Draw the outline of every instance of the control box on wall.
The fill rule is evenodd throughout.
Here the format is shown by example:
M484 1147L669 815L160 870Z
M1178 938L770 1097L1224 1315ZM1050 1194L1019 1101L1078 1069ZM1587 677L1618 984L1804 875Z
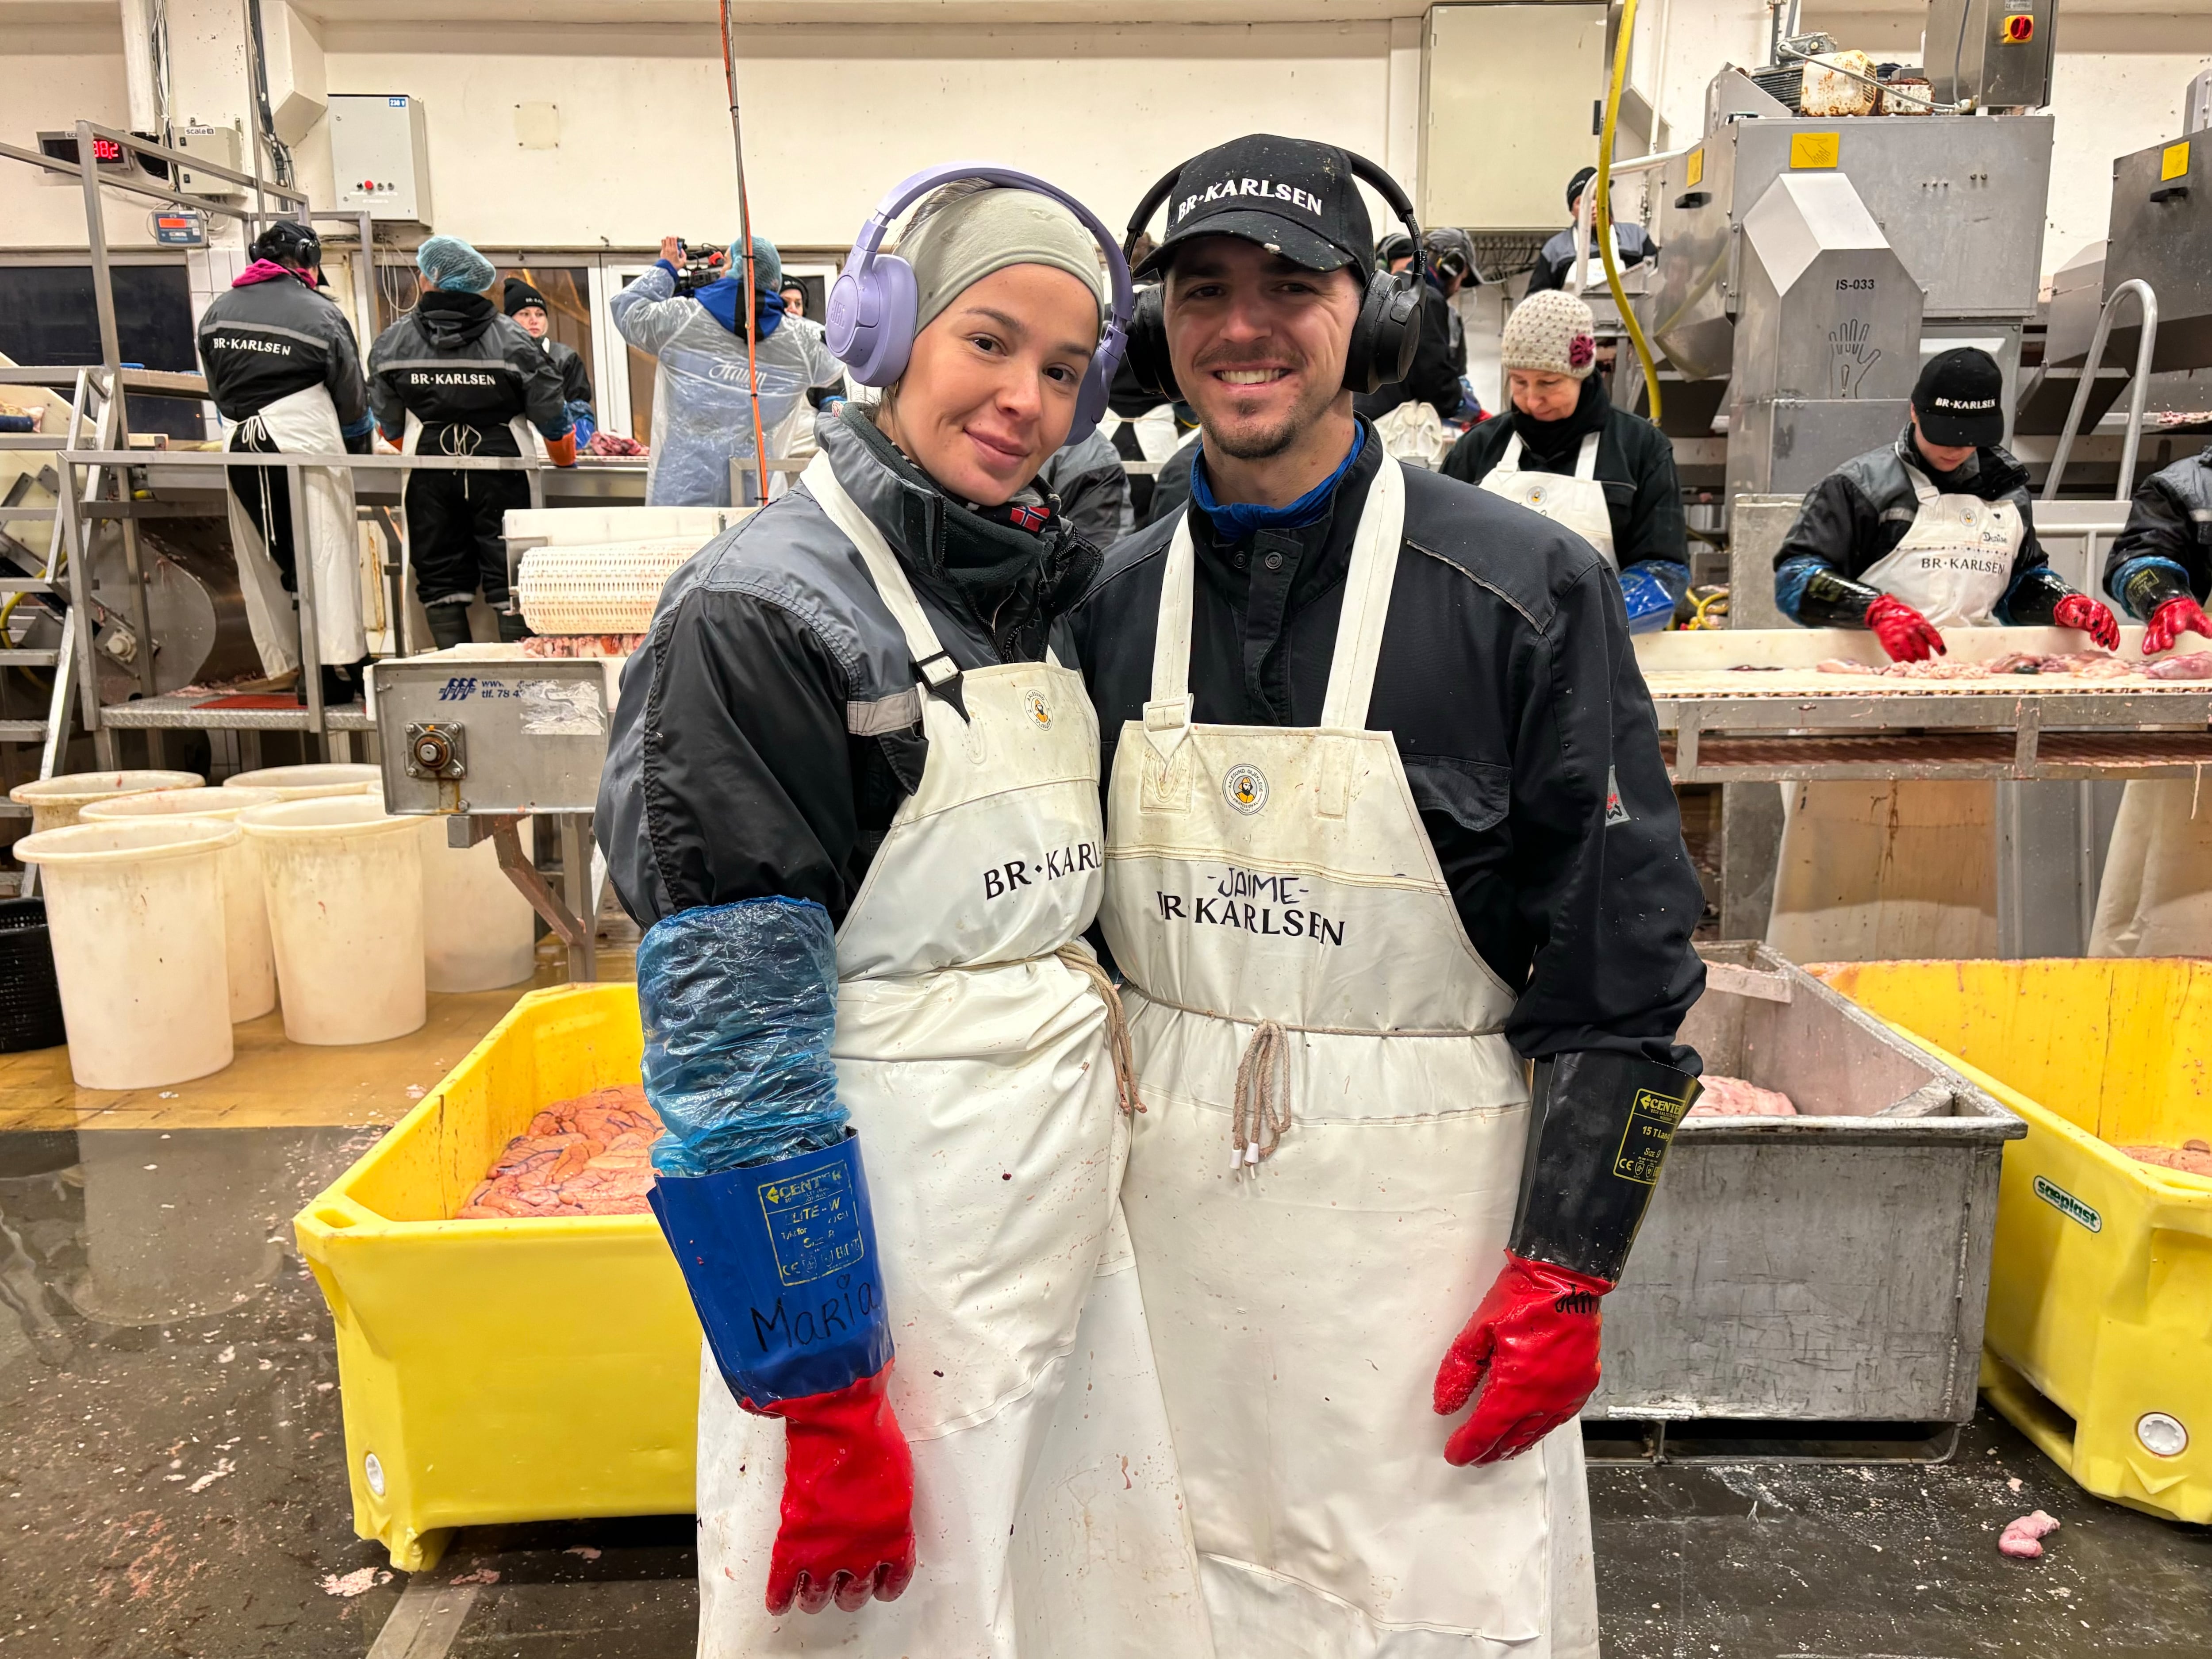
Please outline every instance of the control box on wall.
M373 221L433 224L425 107L421 99L404 94L332 94L328 100L332 166L340 210L356 212L366 207Z

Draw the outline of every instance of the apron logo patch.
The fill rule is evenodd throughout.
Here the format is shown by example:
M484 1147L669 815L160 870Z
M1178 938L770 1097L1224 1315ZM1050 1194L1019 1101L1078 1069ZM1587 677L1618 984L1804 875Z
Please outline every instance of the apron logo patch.
M1541 511L1547 498L1547 489L1541 484L1532 484L1527 488L1525 498L1527 504L1530 508Z
M1605 814L1605 823L1608 827L1630 821L1630 816L1622 803L1617 781L1617 769L1608 768Z
M1615 1176L1646 1185L1656 1185L1672 1136L1686 1108L1686 1100L1670 1098L1648 1090L1638 1090L1613 1169Z
M1962 507L1960 513L1960 522L1965 528L1973 528L1978 521L1978 515L1974 508Z
M1224 777L1224 790L1225 798L1233 809L1247 816L1255 815L1263 808L1268 797L1268 784L1263 774L1255 767L1247 763L1232 767Z
M1024 706L1030 719L1041 729L1049 730L1052 723L1051 713L1041 693L1032 692L1026 696Z

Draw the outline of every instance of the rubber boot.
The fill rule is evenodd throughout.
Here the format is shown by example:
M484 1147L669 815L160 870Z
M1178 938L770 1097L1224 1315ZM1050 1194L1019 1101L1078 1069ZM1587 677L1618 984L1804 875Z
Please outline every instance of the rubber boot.
M515 642L532 636L533 631L519 611L512 612L503 610L498 612L499 639L503 642Z
M342 708L349 704L362 701L365 696L365 671L372 658L365 656L354 663L341 665L324 665L319 669L324 705L327 708ZM304 708L307 701L303 682L295 690L295 701Z
M470 643L471 636L467 604L445 603L425 607L432 636L437 648L445 649Z

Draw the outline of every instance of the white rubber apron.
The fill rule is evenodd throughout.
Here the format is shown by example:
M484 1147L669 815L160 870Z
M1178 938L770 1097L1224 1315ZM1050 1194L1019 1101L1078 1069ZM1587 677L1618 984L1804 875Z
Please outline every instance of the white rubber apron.
M1580 1427L1571 1422L1525 1456L1486 1468L1452 1468L1443 1455L1450 1425L1430 1406L1437 1363L1497 1274L1515 1210L1528 1120L1525 1070L1499 1032L1514 1000L1471 946L1419 817L1391 734L1364 728L1403 530L1403 478L1387 457L1372 485L1356 538L1321 727L1194 726L1188 687L1194 560L1188 525L1179 525L1168 554L1150 702L1121 741L1112 778L1103 927L1122 971L1146 1113L1137 1119L1125 1198L1220 1655L1225 1659L1586 1659L1598 1650Z
M827 1652L887 1659L1210 1659L1205 1610L1119 1194L1127 1144L1097 966L1077 939L1097 910L1102 879L1096 719L1079 675L1048 661L991 666L958 678L968 719L937 695L922 698L929 752L921 788L902 805L838 936L840 989L835 1052L840 1093L862 1139L896 1351L890 1395L915 1462L917 1571L902 1597L849 1613L769 1614L763 1601L783 1484L784 1425L742 1412L702 1352L699 1455L701 1655L722 1659ZM818 456L804 481L867 565L920 665L950 665L894 555Z
M2136 779L2126 783L2104 867L2087 955L2099 957L2212 957L2212 795L2197 779Z
M1602 486L1595 478L1601 434L1594 432L1583 436L1573 477L1519 469L1524 445L1517 431L1510 440L1498 465L1481 480L1479 487L1518 502L1589 541L1617 572L1619 568L1609 514Z
M414 586L411 532L405 507L407 482L415 468L402 468L399 476L400 501L399 521L402 554L401 590L410 603L419 606ZM523 416L516 416L507 424L523 459L547 459L550 455L544 439ZM418 455L423 424L412 410L406 411L400 453L408 456ZM411 630L417 639L428 639L427 617ZM463 469L463 476L481 478L495 475ZM479 590L471 589L471 605L483 605Z
M368 654L361 608L361 554L351 475L331 468L301 468L304 523L294 522L294 558L307 564L312 581L319 659L325 664L354 664ZM227 491L228 520L249 628L265 673L273 676L295 670L301 661L296 606L260 532L234 492ZM318 384L283 396L230 428L224 442L228 451L265 456L264 465L282 467L282 453L343 453L344 437L327 389ZM241 444L264 436L280 453L240 451ZM284 487L281 472L262 475L272 494Z
M1981 957L1996 953L1995 787L1988 781L1896 780L1784 783L1784 817L1768 945L1796 962ZM2016 506L1961 495L1942 495L1917 470L1910 471L1920 504L1911 527L1895 550L1868 569L1859 580L1913 606L1940 629L1995 625L1994 611L2008 586L2025 528Z

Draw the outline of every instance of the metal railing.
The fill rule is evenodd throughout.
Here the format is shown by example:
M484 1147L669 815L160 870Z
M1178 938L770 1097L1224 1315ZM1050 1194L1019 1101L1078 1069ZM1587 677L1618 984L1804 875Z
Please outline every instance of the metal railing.
M2103 366L2104 353L2117 307L2123 299L2132 295L2138 302L2142 320L2120 464L2112 500L2124 502L2131 497L2159 322L2159 306L2154 289L2141 277L2123 281L2104 301L2040 498L2045 501L2056 501L2092 388Z

